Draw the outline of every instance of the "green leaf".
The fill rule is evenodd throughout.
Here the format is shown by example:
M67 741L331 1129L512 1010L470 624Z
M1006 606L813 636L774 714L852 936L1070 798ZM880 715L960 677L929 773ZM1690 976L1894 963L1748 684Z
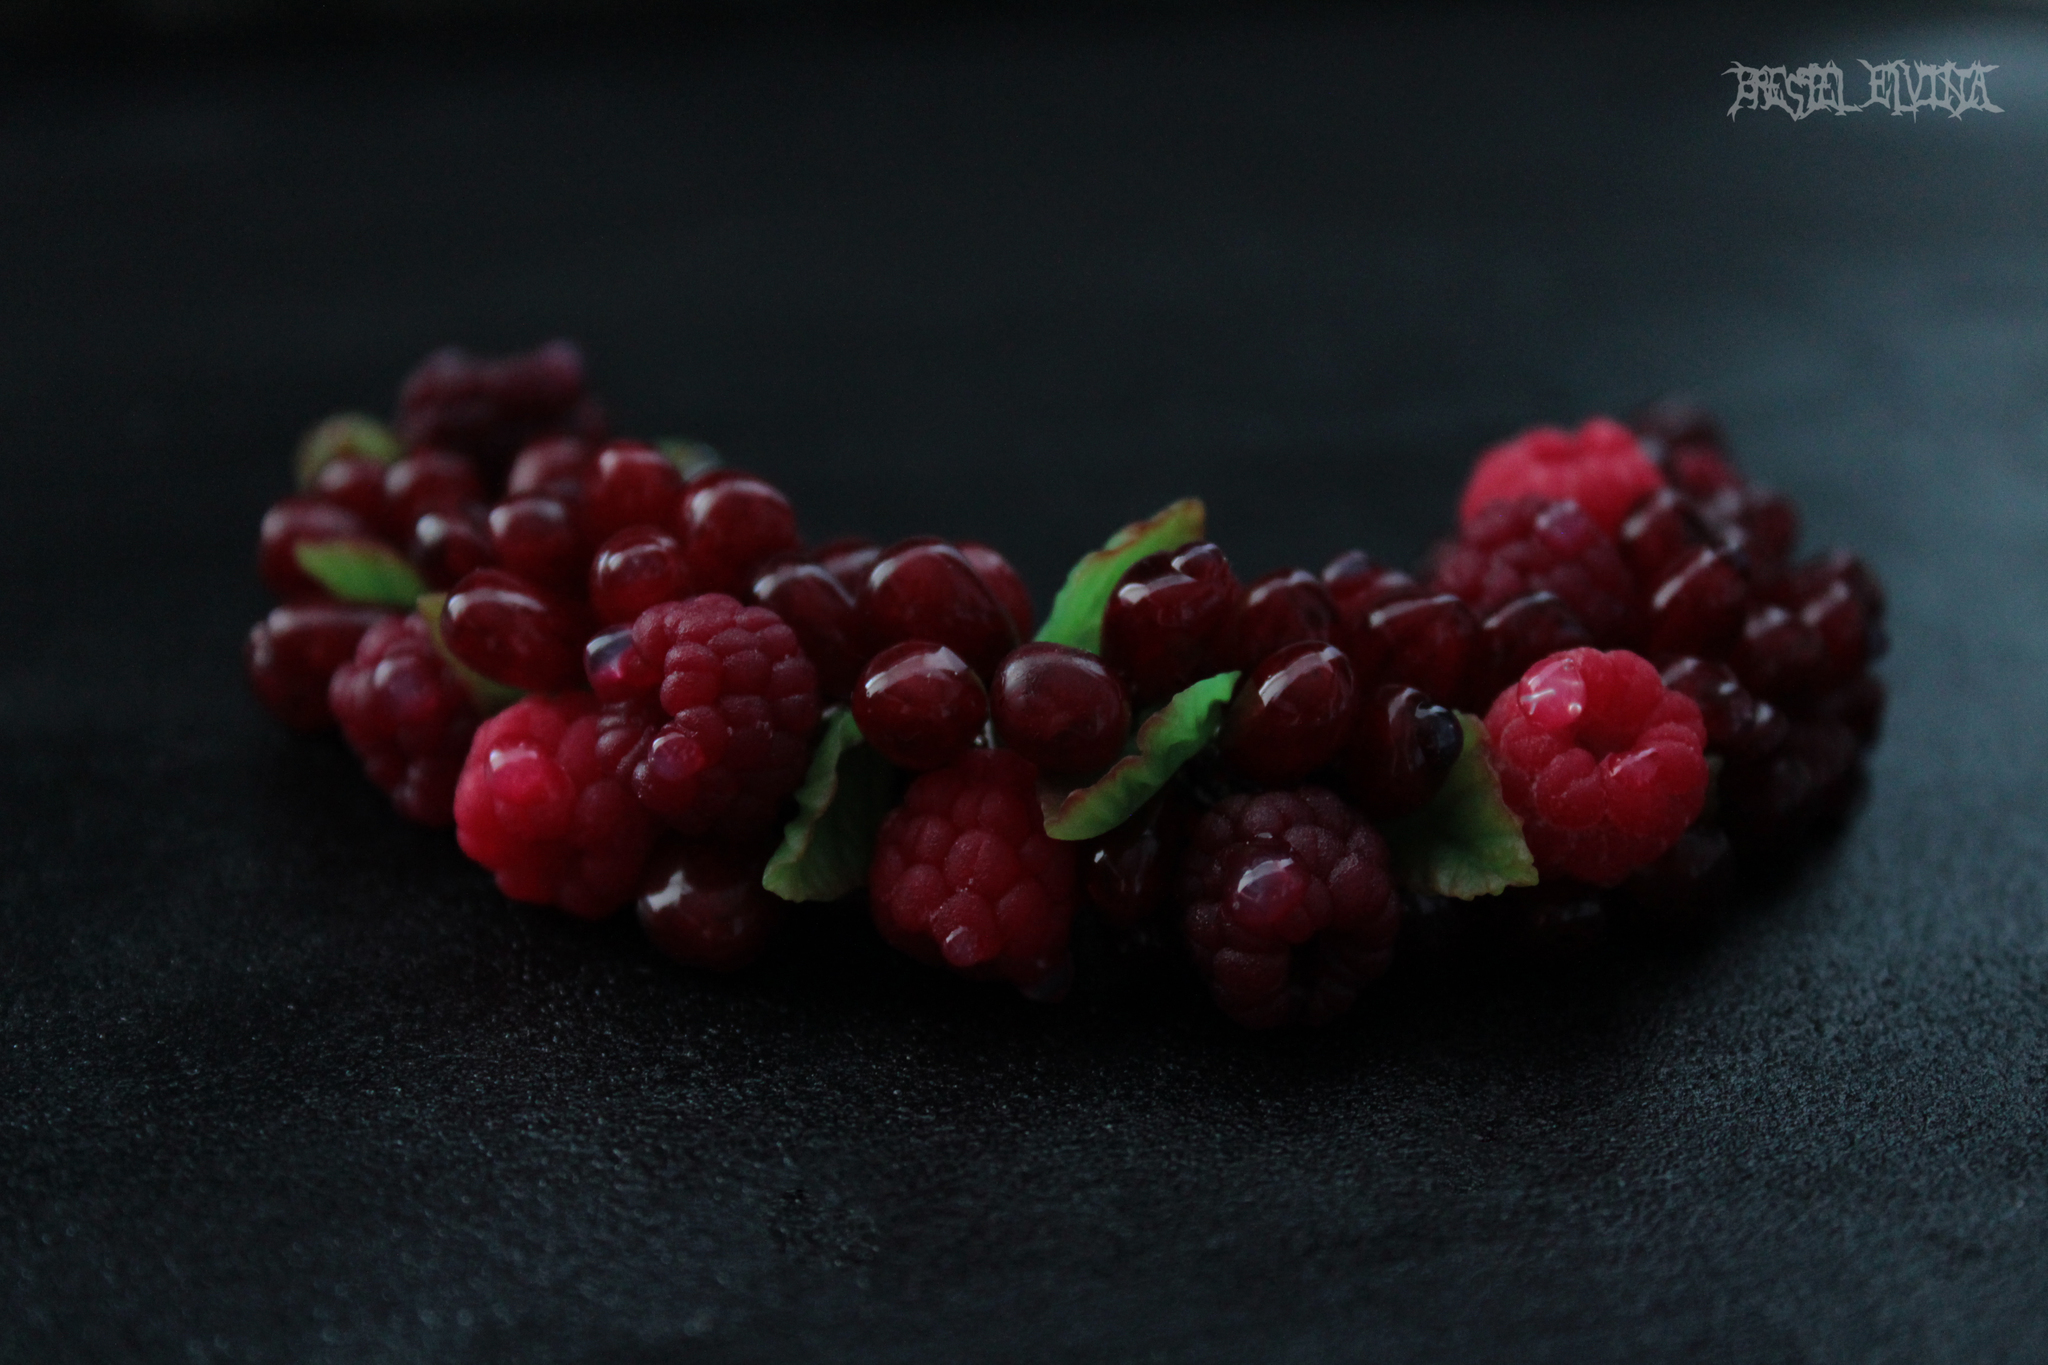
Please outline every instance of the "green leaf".
M411 608L426 587L410 564L390 546L372 540L342 538L318 541L301 541L293 546L294 557L301 568L342 602Z
M799 813L786 827L782 843L766 865L761 884L770 892L789 901L830 901L841 897L865 884L879 826L897 798L898 772L865 742L850 712L837 708L829 715L806 778L795 794Z
M431 638L439 655L449 666L470 696L472 703L481 714L488 716L504 709L523 697L524 691L491 679L471 668L457 657L448 647L442 633L441 622L447 599L445 592L419 596L417 610L426 623Z
M1206 678L1181 691L1137 728L1132 749L1091 785L1070 791L1041 787L1047 834L1058 840L1081 840L1094 837L1118 826L1163 787L1176 771L1217 735L1241 674L1233 671Z
M1490 760L1488 734L1478 718L1462 712L1457 714L1465 737L1464 750L1429 805L1385 829L1397 877L1411 888L1463 900L1497 894L1511 886L1534 886L1539 878L1518 818L1502 799L1500 783Z
M1100 652L1103 613L1123 573L1140 559L1201 540L1205 534L1205 505L1197 498L1179 500L1148 519L1128 525L1113 535L1103 548L1086 555L1074 566L1056 597L1038 640Z
M340 413L324 419L302 436L295 454L294 465L298 486L309 487L321 467L335 458L350 456L368 459L387 465L398 459L402 452L398 439L386 425L375 418L362 413Z
M677 469L685 481L720 466L724 463L718 451L706 443L685 438L670 437L656 440L656 447Z

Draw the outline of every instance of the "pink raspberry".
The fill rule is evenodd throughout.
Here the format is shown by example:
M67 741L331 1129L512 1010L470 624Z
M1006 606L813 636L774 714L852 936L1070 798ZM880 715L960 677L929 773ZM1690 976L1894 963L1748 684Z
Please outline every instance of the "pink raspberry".
M434 645L423 620L417 614L386 618L362 635L352 660L336 669L327 690L330 708L370 779L389 795L400 813L421 824L440 826L451 822L454 791L478 721L469 695Z
M1522 820L1524 833L1542 877L1567 876L1608 887L1669 849L1702 811L1707 787L1706 730L1696 701L1665 686L1654 667L1635 653L1578 648L1544 658L1497 698L1485 718L1505 800Z
M1433 556L1432 590L1456 594L1483 620L1511 602L1539 591L1555 596L1601 646L1632 643L1640 615L1636 582L1611 539L1578 505L1532 496L1491 504L1466 522L1458 540L1439 546Z
M1072 975L1067 941L1076 898L1076 846L1050 838L1044 830L1034 765L1011 750L974 749L949 766L920 776L881 827L869 878L872 912L881 934L894 946L921 960L976 975L1009 980L1035 999L1062 996Z
M1645 494L1663 485L1663 478L1629 429L1611 419L1595 416L1573 433L1551 427L1531 429L1485 452L1473 470L1459 504L1460 526L1469 529L1476 517L1490 504L1535 495L1552 500L1573 500L1610 536L1615 534L1632 506Z
M1329 1022L1349 1009L1361 985L1385 972L1399 925L1399 906L1390 882L1386 848L1379 834L1338 796L1318 786L1227 796L1196 821L1180 876L1188 949L1218 1004L1233 1020L1250 1027Z
M632 775L633 790L645 806L687 837L750 838L775 824L781 802L800 784L808 766L808 743L820 710L816 669L800 648L795 633L774 611L709 592L680 602L662 602L641 613L632 626L632 650L658 669L657 699L671 719L658 731Z
M661 716L642 702L601 707L589 693L570 693L552 697L526 697L478 728L453 801L459 843L468 856L491 870L502 893L515 900L553 905L583 918L602 918L635 897L658 828L654 818L635 802L628 777Z

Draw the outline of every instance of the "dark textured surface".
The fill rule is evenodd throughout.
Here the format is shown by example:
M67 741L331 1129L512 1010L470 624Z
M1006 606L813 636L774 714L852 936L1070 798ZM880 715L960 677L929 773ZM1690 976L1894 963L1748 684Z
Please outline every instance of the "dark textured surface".
M15 1361L880 1360L2029 1360L2048 1354L2048 908L2043 892L2048 631L2048 32L2025 18L1781 23L1472 10L1420 19L1326 15L711 35L530 50L380 50L21 66L0 85L0 628L0 1029L0 1357ZM1867 550L1893 589L1893 712L1866 810L1844 838L1692 950L1394 992L1322 1035L1250 1038L1175 987L1102 968L1057 1010L954 984L891 957L849 912L817 912L760 971L726 982L667 967L623 923L594 928L503 903L451 844L391 817L335 744L284 737L243 696L235 652L262 601L250 570L254 529L300 426L333 407L382 405L398 373L432 343L506 347L575 334L628 427L702 434L787 486L814 531L978 535L1012 550L1044 601L1068 559L1126 517L1196 490L1242 566L1313 561L1350 542L1408 556L1446 516L1464 458L1500 432L1688 387L1720 406L1751 466L1805 503L1812 537ZM2000 117L1727 120L1726 63L1895 57L1999 61Z

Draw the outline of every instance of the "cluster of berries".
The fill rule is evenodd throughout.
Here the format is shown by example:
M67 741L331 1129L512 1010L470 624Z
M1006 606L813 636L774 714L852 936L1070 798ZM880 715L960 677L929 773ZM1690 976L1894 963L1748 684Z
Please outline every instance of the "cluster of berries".
M445 826L509 897L600 918L633 901L653 943L681 961L728 970L756 956L791 898L831 899L863 883L882 937L913 956L1053 999L1071 982L1070 928L1083 902L1126 937L1179 938L1224 1011L1251 1026L1332 1019L1390 964L1404 919L1435 898L1609 893L1664 908L1704 904L1745 848L1772 852L1843 809L1881 715L1882 594L1869 570L1846 553L1795 562L1795 508L1739 475L1712 420L1686 407L1527 433L1483 455L1459 505L1459 531L1413 576L1357 552L1242 582L1187 503L1129 529L1077 567L1042 630L1022 579L992 547L930 538L804 544L786 497L693 445L612 438L573 348L560 342L518 358L433 354L402 385L395 426L349 415L316 426L299 451L300 490L264 516L259 571L282 604L251 630L245 658L255 693L288 726L339 729L401 814Z

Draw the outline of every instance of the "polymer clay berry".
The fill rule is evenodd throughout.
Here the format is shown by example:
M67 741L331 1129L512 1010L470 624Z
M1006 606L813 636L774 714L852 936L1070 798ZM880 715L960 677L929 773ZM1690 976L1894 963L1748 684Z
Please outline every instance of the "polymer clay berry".
M672 462L653 447L637 442L617 442L600 451L585 469L579 511L583 536L591 543L598 543L626 527L636 525L662 526L672 517L685 480Z
M490 532L487 510L477 504L462 508L424 513L415 520L406 542L406 557L430 588L446 592L470 572L497 565L496 551Z
M384 498L392 527L409 527L428 512L450 512L480 503L485 499L485 488L475 462L463 455L443 450L420 449L388 466L384 472Z
M761 563L801 545L794 511L784 494L766 481L733 469L716 469L685 483L675 515L675 529L685 548L692 576L700 591L713 591L734 595L747 591Z
M1135 706L1155 705L1219 669L1238 603L1239 585L1227 558L1215 544L1203 542L1140 559L1123 574L1107 605L1102 622L1102 657L1126 680Z
M559 432L591 439L602 436L605 425L601 408L586 392L583 361L574 345L558 340L527 354L485 359L452 347L431 353L405 380L399 393L398 431L407 449L430 447L455 451L475 459L490 477L500 477L518 452L538 437Z
M735 850L717 842L690 841L668 834L661 839L643 871L636 915L649 941L666 956L685 964L722 972L738 971L759 957L782 918L787 904L760 885L768 851Z
M630 624L647 608L691 595L692 581L683 548L673 535L653 525L632 525L616 531L599 546L588 566L587 589L592 608L601 624Z
M1540 591L1512 599L1481 622L1479 654L1467 676L1465 696L1472 708L1483 713L1505 687L1512 686L1529 666L1548 655L1594 644L1592 635L1556 594Z
M757 577L752 587L753 600L779 614L796 633L804 651L818 669L820 694L833 701L847 698L868 658L856 601L840 578L820 564L798 561L770 568Z
M1575 503L1529 497L1511 501L1490 503L1464 525L1459 540L1438 547L1433 556L1432 591L1456 594L1484 619L1516 599L1539 591L1556 595L1603 648L1633 642L1638 626L1637 584L1608 535Z
M1644 495L1665 483L1662 476L1628 428L1608 418L1592 417L1574 433L1550 426L1531 429L1485 452L1475 466L1458 504L1459 523L1467 533L1487 506L1533 496L1575 502L1610 537L1617 532L1631 509Z
M1506 803L1522 819L1524 835L1542 877L1573 877L1600 886L1610 886L1667 850L1701 812L1707 791L1706 731L1696 702L1667 687L1649 662L1630 652L1577 649L1540 661L1497 699L1485 718Z
M575 687L582 676L582 622L579 609L509 571L489 567L467 574L449 595L440 626L450 653L484 677L521 690L547 692Z
M868 882L873 919L885 940L919 960L976 976L1009 981L1033 999L1055 999L1065 994L1073 975L1068 943L1076 896L1076 847L1046 835L1037 794L1037 771L1028 760L1008 750L972 749L950 765L918 777L880 827Z
M1021 577L1005 557L993 547L974 541L960 541L955 544L1009 617L1016 639L1028 642L1036 626L1035 612L1029 592Z
M493 507L487 517L498 564L532 584L558 594L576 594L583 591L589 568L589 552L578 530L574 514L568 506L556 498L535 494L510 498Z
M858 607L868 645L876 649L911 640L927 641L951 648L981 677L988 678L1001 660L1018 642L1013 620L962 552L948 542L922 537L893 545L872 564L859 596Z
M389 616L364 633L352 658L335 669L329 688L329 706L372 782L384 791L402 816L421 824L442 827L452 820L452 799L478 720L469 694L436 648L424 620L417 615Z
M1070 646L1040 642L1022 646L1005 657L990 685L990 711L999 739L1048 773L1079 775L1097 772L1112 764L1122 752L1131 726L1131 706L1124 686L1097 655Z
M1361 698L1357 720L1337 760L1348 796L1368 818L1381 822L1394 820L1417 811L1432 799L1462 753L1466 737L1456 715L1414 687L1386 683Z
M289 728L308 732L323 729L335 724L328 700L329 685L335 670L352 658L364 633L393 613L379 608L338 603L309 602L275 608L249 632L243 657L251 688L265 707Z
M1240 777L1264 787L1295 785L1335 757L1351 732L1356 712L1358 690L1351 663L1343 650L1331 644L1307 640L1278 649L1245 676L1234 697L1218 742L1224 764Z
M882 650L869 661L852 689L851 712L866 741L890 762L915 771L943 768L959 759L980 734L989 717L989 697L980 678L953 649L930 641L907 641Z
M258 569L263 583L280 601L291 602L323 600L329 597L328 591L299 565L295 553L298 544L340 540L364 540L373 538L373 528L354 512L313 496L291 496L277 502L265 514L260 525Z
M1317 577L1304 569L1280 569L1262 576L1245 587L1218 653L1225 666L1240 669L1251 669L1282 647L1306 641L1328 642L1336 639L1337 609L1327 586Z

